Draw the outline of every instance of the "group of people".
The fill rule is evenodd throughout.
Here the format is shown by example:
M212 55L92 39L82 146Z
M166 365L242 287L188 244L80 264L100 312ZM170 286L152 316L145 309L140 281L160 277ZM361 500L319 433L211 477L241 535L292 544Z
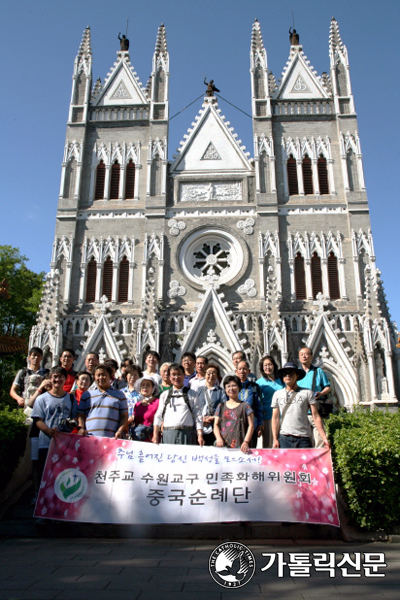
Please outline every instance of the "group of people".
M330 391L328 378L322 369L312 366L312 349L305 347L299 351L300 368L294 363L286 363L280 370L272 356L264 356L259 363L260 377L256 380L243 351L237 351L232 354L233 371L222 373L218 364L208 362L208 357L190 352L184 353L180 363L165 363L159 366L160 356L155 350L148 351L142 368L127 358L120 364L111 358L100 364L98 354L90 351L85 358L85 369L77 373L73 368L75 356L73 349L65 348L60 357L60 365L47 370L41 367L43 355L41 348L34 347L29 351L27 367L19 371L9 393L17 402L32 423L30 432L34 479L37 490L51 439L60 431L104 437L127 438L135 441L171 444L194 444L220 447L239 448L246 453L260 445L264 448L283 448L330 447L324 429L321 413Z

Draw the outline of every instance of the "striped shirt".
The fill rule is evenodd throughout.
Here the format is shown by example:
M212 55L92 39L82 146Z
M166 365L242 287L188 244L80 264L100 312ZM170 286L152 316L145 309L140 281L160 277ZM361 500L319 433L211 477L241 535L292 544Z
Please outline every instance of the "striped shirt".
M102 392L98 389L94 390L88 390L82 395L79 407L79 412L85 413L86 419L86 428L89 433L95 436L113 438L119 427L120 420L123 414L128 412L127 401L123 392L110 387L106 392Z

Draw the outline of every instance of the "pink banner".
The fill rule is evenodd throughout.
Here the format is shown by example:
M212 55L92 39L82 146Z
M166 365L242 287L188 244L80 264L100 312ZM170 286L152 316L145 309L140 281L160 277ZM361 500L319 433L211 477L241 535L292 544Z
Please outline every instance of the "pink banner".
M239 450L209 447L165 445L64 434L59 434L51 442L34 516L69 521L108 523L188 523L238 521L271 521L300 522L339 525L330 452L323 449L257 449L247 456Z

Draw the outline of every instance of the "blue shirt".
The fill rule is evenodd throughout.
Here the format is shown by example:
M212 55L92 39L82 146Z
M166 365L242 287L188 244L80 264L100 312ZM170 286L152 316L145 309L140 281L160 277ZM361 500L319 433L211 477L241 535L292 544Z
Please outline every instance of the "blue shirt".
M50 392L45 392L36 399L31 416L38 419L42 420L50 429L58 427L64 419L75 418L77 413L77 405L76 401L71 401L70 393L65 393L64 396L60 397L53 396ZM48 448L50 444L51 439L47 434L40 430L39 437L39 448Z
M122 414L128 412L127 401L124 394L119 390L110 387L107 391L102 392L98 389L94 390L88 390L82 395L79 408L79 412L85 413L86 419L86 428L89 433L96 436L113 438L118 429Z
M302 379L297 381L298 386L305 389L312 389L312 387L314 372L315 370L315 377L314 392L318 392L322 391L326 387L331 385L327 376L321 368L317 367L311 366L309 370Z
M270 420L272 417L272 409L271 404L273 395L276 391L285 387L280 379L272 380L261 377L256 382L259 386L261 391L261 395L262 413L263 420Z
M262 415L261 395L261 391L257 383L251 381L248 379L242 384L242 388L239 393L239 399L246 402L250 405L253 410L255 419L255 428L262 425L263 420Z
M130 391L128 386L124 387L126 388L121 389L121 392L123 392L127 400L128 410L128 416L129 418L133 416L134 412L134 408L140 396L140 394L134 390Z

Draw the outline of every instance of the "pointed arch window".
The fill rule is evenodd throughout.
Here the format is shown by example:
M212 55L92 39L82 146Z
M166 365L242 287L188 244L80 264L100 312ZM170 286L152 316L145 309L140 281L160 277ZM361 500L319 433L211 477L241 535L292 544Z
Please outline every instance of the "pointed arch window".
M120 167L119 162L115 161L111 168L111 172L110 195L110 200L114 200L119 198L119 194L120 172Z
M260 189L261 193L269 193L269 188L268 157L264 150L260 155L259 159L260 179Z
M126 174L125 195L125 199L134 199L135 173L135 165L131 159L126 166Z
M63 194L63 198L73 198L74 194L76 177L76 161L73 156L66 166L65 177L64 187Z
M161 158L157 155L154 159L152 163L151 170L151 185L150 196L156 196L161 194L161 188L162 166Z
M321 260L315 251L311 258L311 266L312 286L313 298L315 299L318 293L322 293L323 288L322 287L322 279Z
M155 101L158 102L164 102L165 100L165 73L161 66L159 68L156 73L155 82Z
M306 298L305 268L304 267L304 259L299 251L296 256L294 262L295 285L296 299L301 300L305 300Z
M339 96L347 96L347 88L346 69L344 65L340 60L336 66L337 91Z
M109 256L104 263L103 268L102 296L105 295L110 301L112 297L112 291L113 269L113 262Z
M310 195L314 193L311 161L308 155L305 155L302 162L302 171L303 175L304 195Z
M105 176L106 169L103 160L101 160L97 167L96 173L95 195L94 200L99 200L104 198Z
M350 191L355 191L359 189L358 174L356 161L356 157L352 149L350 148L347 154L346 160L347 164L348 177L349 187Z
M92 259L88 262L87 266L86 283L86 302L91 303L95 301L96 286L97 270L97 263L93 256Z
M329 194L329 184L328 179L327 162L325 157L321 154L318 160L317 165L319 185L320 194L323 195Z
M85 101L86 82L86 78L84 76L83 78L83 73L81 72L76 79L75 90L74 104L77 105L83 105Z
M129 260L125 257L120 261L119 272L119 281L118 298L118 302L124 303L128 301L128 294L129 272Z
M329 291L330 299L335 300L340 299L340 291L339 278L337 258L332 251L328 257L328 271Z
M254 75L254 84L255 98L257 99L261 99L265 98L264 72L261 66L259 65L258 65L255 70Z
M288 181L289 195L298 195L299 191L298 190L297 165L293 155L290 155L287 161L287 173Z

